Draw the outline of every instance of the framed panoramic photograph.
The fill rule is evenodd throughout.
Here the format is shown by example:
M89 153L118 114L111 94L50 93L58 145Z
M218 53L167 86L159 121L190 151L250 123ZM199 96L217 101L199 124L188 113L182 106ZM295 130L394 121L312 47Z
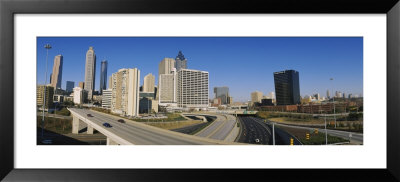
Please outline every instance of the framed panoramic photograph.
M234 176L236 180L246 181L260 179L309 181L316 178L330 181L349 180L400 181L398 92L399 88L399 28L400 6L397 1L301 2L236 2L122 1L88 1L34 1L0 2L1 24L1 103L1 180L8 181L217 181Z

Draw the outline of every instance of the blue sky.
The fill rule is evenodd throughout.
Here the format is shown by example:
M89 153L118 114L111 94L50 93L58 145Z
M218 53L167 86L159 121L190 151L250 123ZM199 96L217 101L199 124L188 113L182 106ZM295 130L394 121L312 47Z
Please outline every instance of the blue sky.
M100 74L100 62L105 59L108 61L108 76L122 68L138 68L141 72L141 85L143 82L143 77L149 73L157 76L159 62L166 57L175 58L181 49L187 59L188 69L194 69L208 71L210 78L209 82L210 98L214 97L213 86L228 86L234 101L246 101L250 99L250 93L257 90L267 94L274 90L273 72L291 69L299 71L300 77L300 92L302 96L317 93L325 97L327 89L349 93L361 95L363 91L363 37L357 37L229 37L89 37L37 37L37 82L42 85L45 81L45 72L46 51L44 46L47 42L53 47L49 51L47 84L52 70L54 57L59 54L63 54L64 60L63 65L62 88L65 89L66 81L74 81L76 87L80 81L84 81L85 56L89 46L93 46L97 57L96 72L96 82L95 89L99 90ZM329 78L335 78L331 82Z

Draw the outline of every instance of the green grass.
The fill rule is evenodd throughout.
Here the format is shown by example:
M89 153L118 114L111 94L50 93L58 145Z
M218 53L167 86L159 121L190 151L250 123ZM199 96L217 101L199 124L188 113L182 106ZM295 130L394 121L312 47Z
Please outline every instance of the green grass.
M319 133L317 134L310 134L310 139L308 140L304 138L299 138L300 142L304 144L302 145L322 145L326 144L326 142L325 133ZM349 140L338 137L332 136L328 134L328 144L338 143L343 142L349 142Z

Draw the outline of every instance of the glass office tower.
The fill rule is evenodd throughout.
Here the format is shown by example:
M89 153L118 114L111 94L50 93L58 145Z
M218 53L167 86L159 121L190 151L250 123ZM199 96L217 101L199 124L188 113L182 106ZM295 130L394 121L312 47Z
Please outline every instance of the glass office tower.
M276 101L277 105L289 105L300 104L300 99L299 78L299 72L294 70L284 70L286 71L274 72L275 91L276 95Z

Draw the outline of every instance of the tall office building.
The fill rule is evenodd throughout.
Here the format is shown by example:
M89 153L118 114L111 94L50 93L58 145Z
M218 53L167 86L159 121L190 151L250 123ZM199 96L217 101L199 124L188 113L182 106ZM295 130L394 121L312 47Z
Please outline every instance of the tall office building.
M150 73L144 77L143 90L143 92L150 92L154 93L155 89L155 76Z
M68 92L72 92L74 87L75 87L74 82L72 81L66 81L66 91Z
M101 63L101 67L100 80L100 87L99 92L101 96L102 92L102 91L107 89L107 70L108 64L107 60L103 60Z
M329 100L330 98L330 92L331 91L327 90L326 96Z
M43 106L44 101L45 103L45 108L51 108L53 105L54 87L50 86L38 85L37 88L37 105L39 106ZM45 98L45 102L44 99L44 94L46 91Z
M105 108L111 108L112 96L112 89L106 89L108 90L103 90L102 93L102 107Z
M54 59L53 69L51 81L50 83L52 87L54 87L56 89L61 89L62 75L63 60L63 56L61 55L56 55Z
M83 89L84 89L84 82L79 82L79 87Z
M184 56L180 50L179 52L175 59L175 65L176 71L178 71L182 69L187 69L187 60Z
M89 47L89 49L86 54L85 74L85 81L84 88L88 93L88 99L91 100L92 100L95 86L95 80L96 62L96 56L93 47Z
M160 78L160 76L160 75L165 74L171 74L171 73L175 67L175 60L172 58L165 58L159 63L159 67L158 78ZM156 96L156 100L158 100L160 93L159 94L160 89L158 89L157 92ZM160 79L158 81L158 88L160 84Z
M132 116L137 116L139 113L139 98L140 76L140 71L136 68L131 69L121 69L117 72L112 74L112 79L111 77L112 83L112 93L111 108L112 112L125 115Z
M274 81L275 85L276 101L277 105L289 105L300 104L300 98L299 77L299 72L294 70L284 70L286 71L274 72Z
M256 92L252 92L251 95L251 104L253 105L255 103L261 103L261 101L263 97L263 93L258 91L254 91Z
M225 86L226 87L214 87L214 90L215 98L220 98L221 100L221 104L225 105L228 104L229 90L229 88Z
M209 73L205 71L194 70L188 69L181 69L177 75L177 97L178 107L189 108L204 108L208 107L209 99Z
M159 83L158 90L159 96L158 98L160 105L167 104L176 103L176 72L174 71L173 70L171 74L161 74L159 77Z

